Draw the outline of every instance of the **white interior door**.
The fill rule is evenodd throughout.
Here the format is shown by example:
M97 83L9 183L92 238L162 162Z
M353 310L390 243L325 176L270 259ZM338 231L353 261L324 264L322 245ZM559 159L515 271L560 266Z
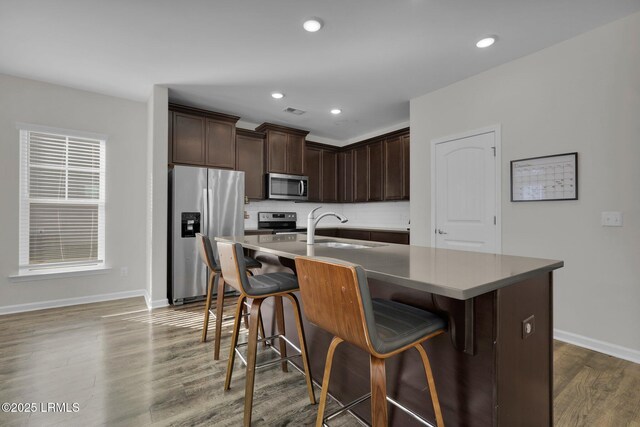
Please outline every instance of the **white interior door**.
M434 245L441 248L497 253L501 251L499 224L499 163L497 157L498 152L496 131L489 131L437 142L435 140L432 152L434 171L431 176L435 181L433 188L432 201L435 205L433 211L435 217L433 221Z

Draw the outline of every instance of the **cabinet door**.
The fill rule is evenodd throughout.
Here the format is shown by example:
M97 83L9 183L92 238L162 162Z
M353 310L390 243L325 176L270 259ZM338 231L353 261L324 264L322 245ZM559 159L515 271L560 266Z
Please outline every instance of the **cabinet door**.
M369 169L368 177L369 183L368 201L382 201L384 196L383 191L384 164L383 163L383 144L382 141L374 143L368 145L369 155Z
M305 151L305 172L309 179L308 184L308 201L312 201L316 202L321 201L322 192L321 191L321 176L322 150L314 148L307 148Z
M353 150L338 153L338 202L353 202Z
M370 240L375 241L389 243L402 244L409 245L409 233L396 232L378 231L370 231Z
M401 137L403 146L403 177L404 179L403 184L402 199L406 200L410 200L410 135L405 135Z
M267 172L280 173L287 173L287 160L286 162L288 139L288 134L277 131L268 131L267 134L267 167L266 165Z
M234 123L214 120L210 119L206 119L206 164L213 167L233 169L235 166L235 160L236 152L235 147L236 141L235 136L236 132Z
M172 161L176 163L181 163L203 165L205 164L205 127L204 118L176 112L173 115L173 157Z
M368 170L369 166L368 155L368 146L363 146L353 150L353 167L354 183L353 187L354 193L354 202L366 202L368 199Z
M264 143L263 139L250 137L242 135L238 135L236 141L236 170L245 171L245 196L251 199L265 199L264 149Z
M288 137L286 157L286 163L287 173L291 174L302 175L304 170L304 160L303 158L304 154L305 140L304 136L289 134Z
M334 237L338 237L338 231L340 231L336 228L317 228L316 231L315 235L318 236Z
M370 233L369 231L361 230L343 229L339 229L339 236L342 238L361 240L370 240Z
M387 138L384 142L384 200L397 200L402 199L403 195L404 172L403 163L403 142L399 136L395 137Z
M322 159L321 166L322 164L321 183L321 200L324 202L338 202L337 191L337 152L326 150L322 150Z

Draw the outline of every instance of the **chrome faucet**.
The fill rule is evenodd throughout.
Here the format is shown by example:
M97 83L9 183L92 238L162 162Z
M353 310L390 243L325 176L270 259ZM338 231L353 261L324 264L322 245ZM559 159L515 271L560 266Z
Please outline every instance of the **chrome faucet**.
M334 212L327 212L323 213L316 218L314 213L323 206L321 206L312 210L309 214L307 220L307 245L313 245L315 236L315 230L318 223L321 219L327 216L334 216L338 219L343 223L347 222L349 220L347 218Z

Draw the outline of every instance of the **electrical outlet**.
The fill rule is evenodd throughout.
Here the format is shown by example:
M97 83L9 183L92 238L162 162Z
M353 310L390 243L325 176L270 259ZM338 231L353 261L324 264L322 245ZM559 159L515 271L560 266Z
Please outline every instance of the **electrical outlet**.
M120 272L121 277L125 277L128 276L128 267L121 267Z
M622 227L622 212L611 211L613 212L602 212L601 217L601 222L602 226L618 227Z
M535 317L536 316L532 315L531 316L522 321L522 339L525 339L532 335L535 331Z

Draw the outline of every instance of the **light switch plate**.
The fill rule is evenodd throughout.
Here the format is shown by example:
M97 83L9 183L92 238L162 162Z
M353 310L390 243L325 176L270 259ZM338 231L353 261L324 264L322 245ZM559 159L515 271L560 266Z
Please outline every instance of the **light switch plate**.
M536 316L532 315L531 316L522 321L522 339L525 339L532 335L535 331L535 317Z
M602 226L621 227L622 225L622 212L612 211L607 212L602 212L601 216L601 220Z

